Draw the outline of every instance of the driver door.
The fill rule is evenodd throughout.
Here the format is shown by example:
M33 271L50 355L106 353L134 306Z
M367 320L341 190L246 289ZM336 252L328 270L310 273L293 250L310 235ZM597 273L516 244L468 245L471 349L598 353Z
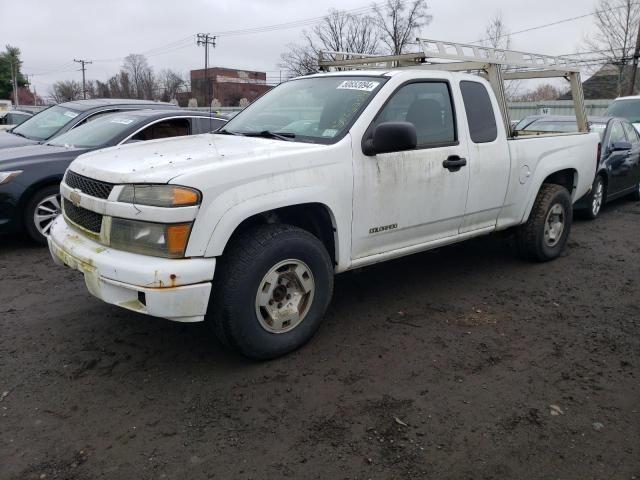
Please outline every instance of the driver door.
M469 184L469 170L466 166L456 169L448 169L442 164L448 159L467 158L467 150L458 142L458 130L453 105L452 88L446 80L412 82L399 87L379 113L365 135L369 135L377 124L392 121L404 121L412 123L417 129L418 146L413 150L365 156L359 144L354 145L354 184L352 238L352 258L356 259L457 236L464 216Z

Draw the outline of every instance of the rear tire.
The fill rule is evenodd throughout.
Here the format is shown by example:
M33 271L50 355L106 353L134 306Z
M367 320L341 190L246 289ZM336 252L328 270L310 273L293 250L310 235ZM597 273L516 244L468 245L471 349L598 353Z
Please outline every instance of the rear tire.
M567 189L561 186L552 184L543 184L539 191L527 222L518 229L516 236L517 247L521 256L529 260L543 262L552 260L560 256L566 245L570 232L573 215L571 198Z
M301 347L314 335L320 324L332 297L334 276L332 260L322 242L307 231L289 225L272 224L258 226L240 234L235 238L219 261L215 274L213 294L206 319L221 342L248 357L261 360L276 358Z
M60 189L59 185L52 185L39 190L27 201L23 219L26 232L30 239L40 245L46 245L48 233L50 227L54 219L61 213L60 198Z

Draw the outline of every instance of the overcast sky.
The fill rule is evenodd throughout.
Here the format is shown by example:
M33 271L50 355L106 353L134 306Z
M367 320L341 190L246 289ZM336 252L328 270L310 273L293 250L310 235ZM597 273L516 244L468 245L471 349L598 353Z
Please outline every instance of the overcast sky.
M189 70L203 67L203 49L196 46L193 37L196 33L213 33L271 25L320 17L333 8L347 10L370 6L373 0L135 0L0 0L0 45L11 44L22 49L23 73L34 74L33 81L40 95L47 94L53 81L64 79L82 80L79 65L72 62L75 57L94 61L88 67L87 78L104 80L117 72L125 56L130 53L145 53L154 69L173 68L188 77ZM588 0L432 0L427 2L434 21L422 31L422 37L462 42L472 42L483 38L486 24L500 10L509 31L514 32L593 12L596 2ZM279 77L279 56L289 43L301 42L302 26L255 34L219 36L212 62L214 66L268 71L270 81ZM593 16L512 36L512 49L556 55L566 54L577 51L583 39L593 28Z

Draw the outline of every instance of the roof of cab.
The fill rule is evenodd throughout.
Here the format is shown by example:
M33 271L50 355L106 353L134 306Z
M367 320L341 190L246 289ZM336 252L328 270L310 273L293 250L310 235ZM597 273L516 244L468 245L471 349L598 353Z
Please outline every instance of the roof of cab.
M176 109L170 109L166 110L158 109L143 109L141 110L131 110L124 112L115 112L109 115L114 117L119 116L125 116L147 118L179 117L191 117L195 116L207 118L209 117L209 112L205 111L199 111ZM227 121L227 119L219 117L214 113L212 113L210 118Z

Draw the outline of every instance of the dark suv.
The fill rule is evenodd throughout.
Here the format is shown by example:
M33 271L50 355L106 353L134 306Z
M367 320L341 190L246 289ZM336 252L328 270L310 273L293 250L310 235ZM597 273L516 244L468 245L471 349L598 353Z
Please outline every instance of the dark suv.
M76 127L91 121L101 115L110 113L144 109L159 109L166 110L178 107L169 103L130 99L91 99L63 103L53 106L42 111L7 132L0 132L0 149L31 145L45 142Z

